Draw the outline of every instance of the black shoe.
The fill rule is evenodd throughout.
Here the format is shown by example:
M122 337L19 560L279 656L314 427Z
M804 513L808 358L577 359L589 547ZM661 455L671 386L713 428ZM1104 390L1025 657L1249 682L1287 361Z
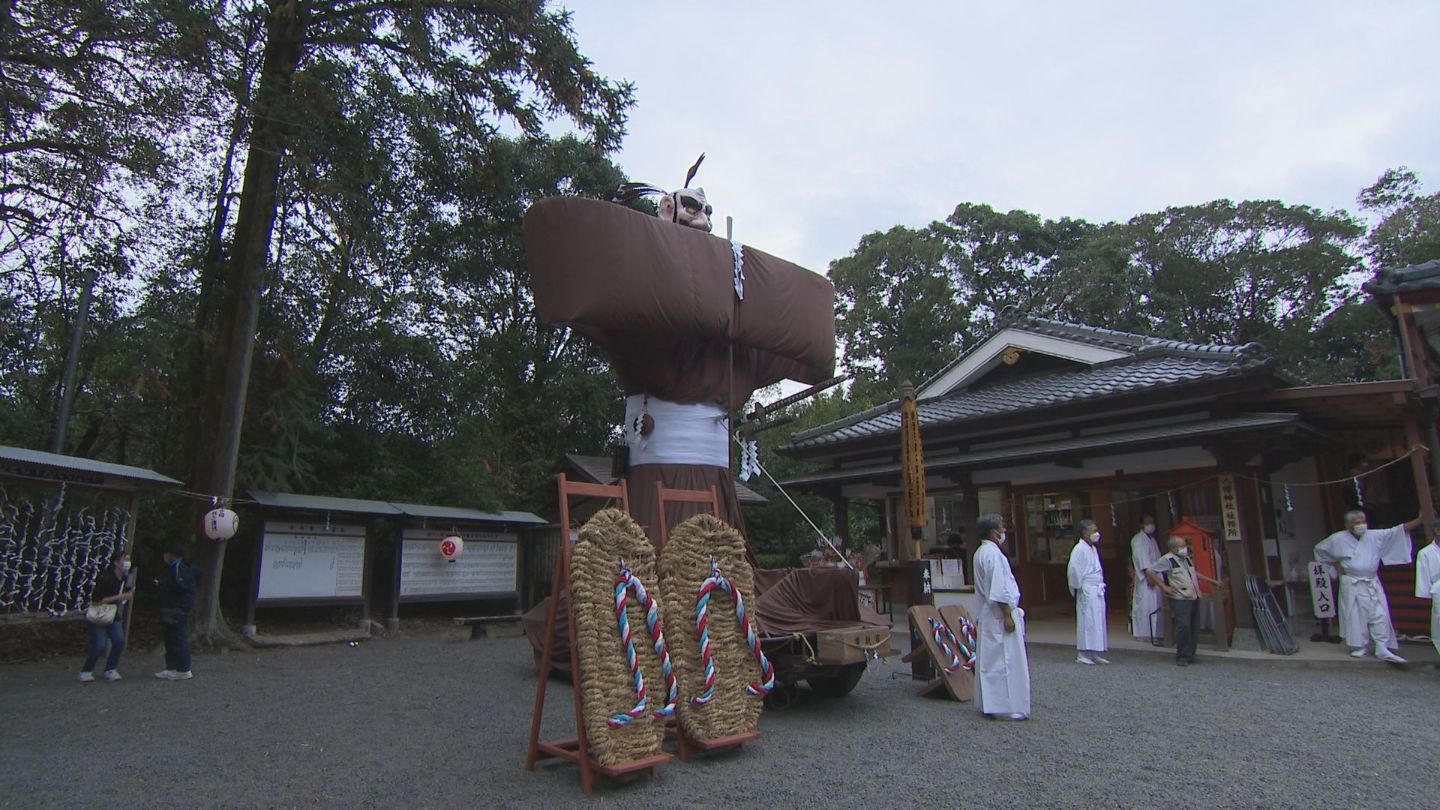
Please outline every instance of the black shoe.
M1189 666L1191 662L1190 660L1181 658L1176 660L1176 665L1182 667Z

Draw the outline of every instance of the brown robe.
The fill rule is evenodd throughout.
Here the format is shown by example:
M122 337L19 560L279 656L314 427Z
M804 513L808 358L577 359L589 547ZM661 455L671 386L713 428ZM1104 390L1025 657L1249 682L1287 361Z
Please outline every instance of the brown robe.
M545 323L570 326L605 349L627 395L646 394L676 403L714 403L734 414L758 388L787 379L813 384L834 375L834 290L829 281L794 264L746 246L743 252L745 298L738 301L734 288L733 253L729 241L610 203L580 198L551 198L535 203L524 217L524 234L537 310ZM656 481L671 489L719 489L722 519L744 534L745 528L729 466L646 464L632 467L628 475L632 515L658 544ZM666 520L670 528L702 507L686 504L669 507Z

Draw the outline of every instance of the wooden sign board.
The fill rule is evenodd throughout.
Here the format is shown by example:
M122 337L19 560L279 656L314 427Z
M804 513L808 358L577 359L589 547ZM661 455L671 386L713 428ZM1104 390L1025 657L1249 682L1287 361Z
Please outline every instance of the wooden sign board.
M365 529L364 525L330 525L271 521L265 523L261 549L257 604L273 601L309 600L322 601L335 600L358 601L364 597Z
M1336 607L1331 588L1331 569L1328 563L1313 561L1309 563L1309 577L1314 615L1317 619L1329 619L1336 617Z
M453 597L465 598L486 595L511 595L517 591L518 557L518 534L497 532L408 529L402 533L399 572L399 597L403 600L436 600ZM437 546L446 536L459 536L464 542L463 552L456 561L450 562L441 557Z

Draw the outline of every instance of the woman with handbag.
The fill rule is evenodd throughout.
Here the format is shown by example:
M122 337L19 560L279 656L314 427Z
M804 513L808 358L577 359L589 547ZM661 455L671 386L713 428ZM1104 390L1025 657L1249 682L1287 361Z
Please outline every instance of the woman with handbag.
M95 681L93 669L108 645L109 651L103 678L108 681L119 681L121 677L117 670L119 659L125 648L125 641L120 606L134 598L134 590L125 591L130 566L129 553L124 549L118 549L112 556L109 564L99 575L92 590L90 605L85 615L89 637L89 651L78 677L79 682L88 683Z

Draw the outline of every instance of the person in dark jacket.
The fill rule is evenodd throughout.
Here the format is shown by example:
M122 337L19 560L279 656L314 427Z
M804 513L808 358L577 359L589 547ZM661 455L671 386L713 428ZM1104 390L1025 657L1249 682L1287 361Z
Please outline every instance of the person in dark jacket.
M162 554L166 569L157 582L160 598L160 616L164 631L166 668L154 676L163 680L187 680L192 678L191 659L188 643L188 615L193 606L197 585L196 570L185 562L183 546L173 545Z
M112 604L119 606L115 620L108 624L86 623L89 636L89 650L77 679L84 684L95 681L93 670L101 655L109 648L103 679L109 681L119 681L121 677L117 670L118 663L125 648L123 605L133 599L134 590L125 590L130 564L128 551L119 548L112 556L109 564L99 575L92 590L90 604L94 606Z

